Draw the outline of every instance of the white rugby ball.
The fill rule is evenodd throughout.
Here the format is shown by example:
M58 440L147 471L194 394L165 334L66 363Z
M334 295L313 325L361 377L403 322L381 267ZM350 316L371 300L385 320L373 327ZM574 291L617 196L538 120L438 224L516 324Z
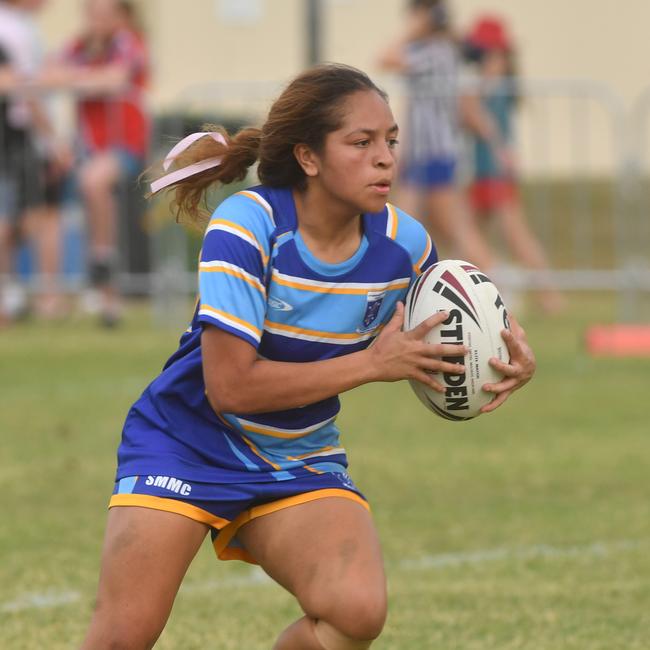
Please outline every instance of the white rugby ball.
M494 398L494 394L482 390L483 385L501 380L503 376L489 365L489 359L494 357L509 363L509 352L501 334L502 330L509 327L507 310L496 287L484 273L472 264L461 260L443 260L431 266L413 284L406 298L404 330L411 330L429 317L440 311L447 311L450 317L442 324L432 329L425 338L426 343L464 344L470 351L465 358L458 357L444 358L448 361L464 363L465 371L463 375L440 374L439 379L445 388L444 394L437 392L419 381L411 380L411 386L418 397L426 407L441 417L454 421L468 420L480 414L480 409Z

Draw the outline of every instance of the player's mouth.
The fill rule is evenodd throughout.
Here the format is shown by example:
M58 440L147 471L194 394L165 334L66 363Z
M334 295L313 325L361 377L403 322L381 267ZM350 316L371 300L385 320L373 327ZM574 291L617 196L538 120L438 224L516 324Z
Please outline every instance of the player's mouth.
M377 182L370 185L373 190L382 195L386 195L390 192L391 186L391 181L387 179L385 180L381 180Z

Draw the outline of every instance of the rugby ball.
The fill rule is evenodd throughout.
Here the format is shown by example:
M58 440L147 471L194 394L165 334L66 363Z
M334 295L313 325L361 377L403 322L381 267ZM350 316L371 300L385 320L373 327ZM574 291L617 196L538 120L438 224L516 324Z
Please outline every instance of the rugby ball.
M439 378L445 389L444 393L437 392L419 381L410 380L412 389L425 406L438 415L452 421L463 421L479 416L481 407L494 399L494 394L482 390L483 385L501 380L503 376L489 365L489 359L494 357L509 363L509 352L500 332L509 326L507 309L496 287L484 273L472 264L461 260L445 260L432 265L414 282L406 298L404 330L411 330L439 311L449 312L448 320L430 331L424 341L434 344L444 343L463 344L470 350L465 358L455 357L444 359L453 362L462 362L465 366L465 374L457 375L442 373Z

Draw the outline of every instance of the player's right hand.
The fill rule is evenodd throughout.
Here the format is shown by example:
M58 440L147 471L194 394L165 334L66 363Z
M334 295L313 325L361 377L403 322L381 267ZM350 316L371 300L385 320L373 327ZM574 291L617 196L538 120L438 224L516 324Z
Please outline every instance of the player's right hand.
M465 346L453 344L429 344L424 340L429 331L443 323L450 315L445 312L440 312L430 317L413 329L406 332L402 330L404 319L404 303L398 302L392 318L384 328L368 351L378 381L395 381L403 379L415 379L439 392L444 392L444 387L432 374L437 373L462 374L465 369L463 364L446 361L442 357L464 357L468 351Z

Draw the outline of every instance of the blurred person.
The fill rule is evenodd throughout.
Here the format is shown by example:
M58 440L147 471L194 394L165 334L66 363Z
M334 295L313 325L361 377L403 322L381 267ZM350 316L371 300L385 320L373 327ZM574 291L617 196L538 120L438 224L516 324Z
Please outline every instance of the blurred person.
M520 196L518 179L514 162L516 157L513 146L513 117L518 103L516 51L512 38L502 20L492 16L485 16L476 20L466 36L465 47L466 58L477 68L479 76L476 94L483 107L490 115L499 132L499 138L508 151L508 157L511 163L507 168L502 165L490 143L478 134L472 134L472 146L474 178L468 189L473 218L479 227L484 227L488 218L495 219L504 240L515 259L526 267L540 272L542 276L548 269L548 263L543 248L530 228L524 213ZM546 312L554 312L562 306L563 301L559 292L549 289L543 289L536 294L540 305Z
M21 242L28 236L34 243L39 280L38 295L33 308L36 314L48 318L62 316L64 312L59 283L60 259L60 217L59 210L61 179L71 164L70 150L56 135L41 93L33 91L32 84L38 75L42 64L41 38L34 19L36 12L45 4L45 0L1 0L0 5L0 321L16 320L28 312L29 306L25 290L15 277L16 252Z
M121 306L116 279L118 264L118 216L119 202L115 191L134 181L143 169L148 150L150 123L144 100L144 93L149 77L147 52L142 31L135 31L132 4L115 0L85 0L85 23L81 33L66 48L61 61L50 69L46 82L72 88L78 95L79 140L78 145L79 162L78 175L80 191L87 214L89 235L89 276L91 284L99 293L99 311L102 324L112 327L120 321Z
M400 202L407 210L420 217L430 233L447 253L467 259L486 271L493 266L492 254L486 242L468 216L456 183L456 171L459 153L459 124L483 135L495 149L502 151L498 132L489 116L472 96L463 92L460 77L461 58L459 44L452 28L449 8L445 0L411 0L408 7L407 22L400 37L380 54L379 63L383 69L400 73L404 76L407 86L407 100L405 154L401 162L400 183Z
M117 6L120 17L122 28L129 30L143 42L145 42L144 31L142 24L134 3L129 0L117 0Z
M337 394L372 381L395 381L410 377L442 391L434 372L462 373L465 348L457 345L428 345L421 339L448 316L437 313L411 332L403 332L404 299L410 284L438 258L423 225L386 201L396 170L397 127L385 94L360 70L332 63L310 69L296 77L275 101L262 128L246 128L231 136L220 128L186 137L172 149L163 166L167 173L152 183L152 193L173 187L178 214L206 227L201 208L211 187L243 179L255 163L262 184L234 194L218 206L207 223L199 265L199 297L191 323L173 356L129 411L122 434L114 492L110 504L96 605L82 649L152 648L164 627L187 568L210 531L217 557L255 562L297 599L305 615L283 631L273 646L277 650L364 650L381 632L386 614L386 584L379 542L367 502L347 472L348 460L335 422L340 406ZM514 333L504 333L512 363L491 362L504 376L503 381L485 387L495 398L483 410L492 412L531 377L536 363L515 320Z

